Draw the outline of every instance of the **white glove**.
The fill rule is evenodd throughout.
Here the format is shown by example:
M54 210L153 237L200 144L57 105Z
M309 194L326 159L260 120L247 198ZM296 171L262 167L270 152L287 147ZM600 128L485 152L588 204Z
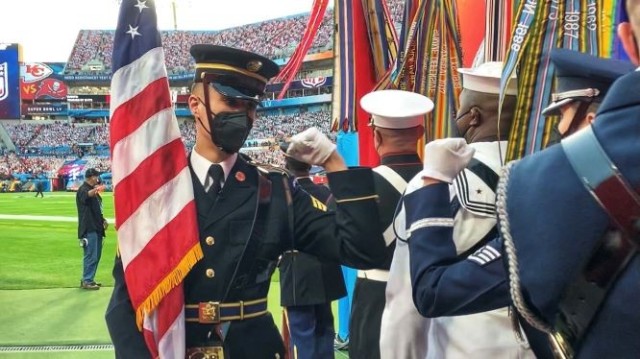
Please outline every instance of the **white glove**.
M418 175L423 178L427 177L451 183L456 176L465 168L473 156L475 149L467 145L466 141L462 138L447 138L432 141L425 145L424 154L424 165L423 169Z
M336 148L336 145L333 143L315 127L312 127L304 131L291 137L289 146L286 154L299 161L314 165L323 165L327 160Z

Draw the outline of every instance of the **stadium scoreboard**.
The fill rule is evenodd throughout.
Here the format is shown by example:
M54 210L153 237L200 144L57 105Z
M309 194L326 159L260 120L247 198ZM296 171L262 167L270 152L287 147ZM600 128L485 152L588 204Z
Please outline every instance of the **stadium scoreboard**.
M0 119L20 119L20 105L21 105L19 80L20 74L21 46L16 43L0 43Z

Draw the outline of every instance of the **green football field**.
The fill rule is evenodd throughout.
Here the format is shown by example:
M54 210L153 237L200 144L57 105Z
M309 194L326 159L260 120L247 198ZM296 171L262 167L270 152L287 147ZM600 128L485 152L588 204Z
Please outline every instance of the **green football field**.
M115 229L109 227L96 278L104 287L97 291L89 291L78 289L82 270L82 252L77 239L77 217L75 203L75 193L55 192L45 194L44 198L35 198L33 193L0 193L0 240L2 244L0 252L0 335L0 358L110 358L114 357L104 319L104 314L113 286L111 271L116 245ZM273 283L269 296L269 309L280 326L281 310L279 303L279 283ZM113 223L113 199L110 193L105 193L103 204L106 217ZM335 358L347 358L343 353L337 352Z

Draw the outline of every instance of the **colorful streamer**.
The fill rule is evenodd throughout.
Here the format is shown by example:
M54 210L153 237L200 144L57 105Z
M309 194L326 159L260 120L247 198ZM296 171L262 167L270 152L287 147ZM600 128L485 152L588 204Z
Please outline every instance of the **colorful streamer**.
M390 87L421 93L432 99L435 105L434 111L425 117L425 141L451 136L451 124L458 107L458 97L461 90L461 84L457 69L462 66L462 52L457 15L456 4L455 0L424 0L422 1L407 1L405 5L405 18L399 47L402 51L398 57L392 73Z
M296 48L286 65L281 71L274 81L277 82L284 82L283 87L278 97L278 100L284 98L291 83L303 63L303 60L312 44L321 25L328 5L328 0L314 0L312 9L306 29L302 37L301 41Z
M510 44L510 38L513 22L513 18L514 0L487 0L486 2L484 60L485 62L492 61L503 61L508 48Z

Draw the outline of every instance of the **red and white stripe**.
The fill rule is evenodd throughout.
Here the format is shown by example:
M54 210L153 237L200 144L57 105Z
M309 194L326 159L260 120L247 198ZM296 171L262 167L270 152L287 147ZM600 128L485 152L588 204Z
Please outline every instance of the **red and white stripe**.
M138 309L149 298L151 293L170 275L198 242L197 218L190 173L178 125L171 102L163 49L159 47L149 51L132 63L119 69L112 77L111 90L111 134L112 166L116 219L119 242L119 249L125 272L125 278L134 309ZM169 358L182 358L185 352L184 295L181 282L166 293L156 308L145 315L143 326L145 339L154 357Z

